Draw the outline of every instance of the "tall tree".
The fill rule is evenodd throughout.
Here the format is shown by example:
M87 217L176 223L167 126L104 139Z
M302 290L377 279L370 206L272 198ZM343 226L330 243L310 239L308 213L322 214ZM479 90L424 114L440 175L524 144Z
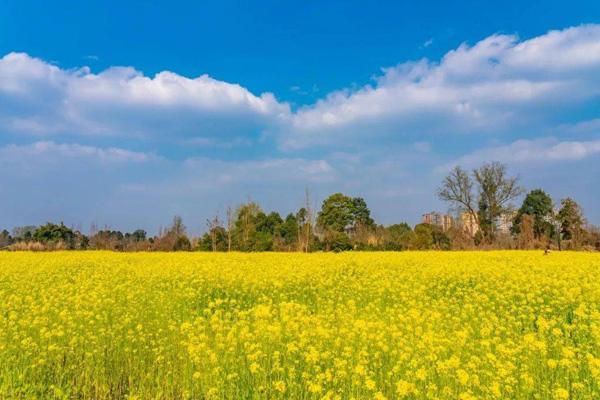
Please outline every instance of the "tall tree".
M572 248L578 248L581 244L584 228L586 222L582 209L577 202L570 198L561 199L561 207L557 215L557 219L560 225L560 229L563 239L569 240Z
M232 247L232 240L233 220L233 215L232 211L231 206L228 206L227 209L227 251L231 253Z
M528 249L533 247L535 241L534 226L534 219L532 215L526 214L522 214L518 235L517 233L517 244L520 249Z
M313 240L313 227L314 219L313 208L311 204L310 192L309 192L308 187L305 192L304 206L297 212L296 217L298 223L299 233L298 235L299 239L299 250L305 252L309 252L311 248Z
M217 240L219 231L222 231L221 222L217 213L213 219L207 219L207 223L208 231L211 243L211 250L216 253L217 249Z
M474 186L473 180L467 171L463 169L459 166L455 166L443 180L441 185L437 193L439 198L444 201L451 203L459 212L467 212L475 222L478 223L479 217L477 210L476 198L473 192Z
M374 220L371 218L370 211L365 200L361 197L357 197L352 199L353 209L353 223L355 226L370 227L374 226Z
M288 251L295 250L299 248L298 244L299 238L300 227L297 218L292 212L286 216L285 220L279 227L279 236L281 240L281 245L284 250Z
M437 193L440 199L451 203L458 211L468 213L473 221L477 223L485 238L491 241L495 232L497 221L503 214L511 210L510 202L522 194L523 190L518 183L518 177L511 177L507 175L505 165L497 162L491 162L473 170L471 175L459 166L454 167L444 179Z
M546 236L548 238L552 237L553 229L551 219L553 215L553 202L549 195L541 189L534 189L527 194L513 221L513 233L520 233L523 215L528 215L532 217L533 221L533 231L535 239L541 239Z
M0 233L0 249L7 247L12 243L13 239L10 234L7 230L2 230Z
M186 227L183 222L182 217L178 216L174 216L169 231L171 233L175 236L177 237L184 236L186 233Z
M345 249L351 241L348 233L352 238L355 245L359 247L367 244L375 227L373 219L370 216L370 212L364 199L360 198L352 198L341 193L335 193L323 201L321 210L318 214L317 222L323 233L323 237L325 241L326 248L330 248ZM339 242L339 246L335 243Z
M491 240L494 234L497 221L501 216L512 210L508 203L522 194L523 190L518 183L518 177L507 177L506 166L497 162L490 162L473 171L473 175L479 189L479 215L480 227L485 236Z
M352 198L341 193L336 193L331 195L323 201L321 211L318 213L317 222L320 227L327 231L343 233L353 225L355 217L355 210L354 203Z
M238 250L245 251L252 251L256 237L257 227L257 219L260 214L265 214L257 203L250 201L250 202L240 205L235 213L234 230L234 235L233 233Z

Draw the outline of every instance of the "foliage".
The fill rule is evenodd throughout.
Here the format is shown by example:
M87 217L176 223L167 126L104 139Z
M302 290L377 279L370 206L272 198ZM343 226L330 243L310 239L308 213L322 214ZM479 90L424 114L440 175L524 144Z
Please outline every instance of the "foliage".
M577 202L570 198L561 200L561 207L557 214L557 218L560 224L561 235L563 239L570 241L573 248L577 248L583 238L583 229L585 222L582 209Z
M85 249L88 245L88 238L79 232L67 227L61 222L60 224L48 223L37 228L36 228L31 237L31 240L38 242L50 248L63 249Z
M336 193L331 195L326 199L323 202L321 210L318 214L317 221L318 225L324 230L338 233L342 233L351 228L353 225L355 217L355 204L352 198L341 193Z
M515 217L513 224L513 229L515 233L519 233L521 228L521 222L523 215L530 215L533 219L533 230L535 238L539 240L545 237L550 238L553 233L553 228L551 222L549 221L553 213L553 202L549 195L541 189L536 189L529 192L525 198Z
M413 240L413 231L411 227L406 223L401 223L388 226L386 230L387 234L384 246L385 250L397 250L395 251L405 250L409 249Z
M415 226L414 233L412 239L411 248L418 250L436 249L437 250L446 250L450 249L451 245L450 239L448 237L439 227L424 223Z
M8 247L13 241L13 239L10 234L7 230L2 230L0 233L0 249Z

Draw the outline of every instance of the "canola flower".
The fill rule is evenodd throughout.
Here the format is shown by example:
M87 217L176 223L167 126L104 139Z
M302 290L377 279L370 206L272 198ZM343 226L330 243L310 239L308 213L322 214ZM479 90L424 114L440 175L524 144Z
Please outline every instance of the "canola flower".
M600 255L583 253L497 252L432 252L317 254L246 254L65 252L61 253L0 253L0 399L80 399L593 399L600 398Z

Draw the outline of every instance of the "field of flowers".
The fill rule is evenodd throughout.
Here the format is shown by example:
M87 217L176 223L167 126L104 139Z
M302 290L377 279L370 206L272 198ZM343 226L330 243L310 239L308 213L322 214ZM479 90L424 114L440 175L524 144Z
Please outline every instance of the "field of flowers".
M545 256L538 252L283 254L247 254L153 253L125 254L101 252L31 253L0 253L0 398L167 399L193 398L388 399L503 399L589 399L600 398L600 254L555 253Z

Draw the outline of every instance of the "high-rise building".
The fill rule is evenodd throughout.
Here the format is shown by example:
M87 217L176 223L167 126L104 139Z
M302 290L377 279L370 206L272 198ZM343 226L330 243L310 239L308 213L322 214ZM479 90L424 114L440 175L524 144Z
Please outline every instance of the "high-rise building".
M447 214L443 214L434 211L429 213L423 214L422 219L422 223L428 224L440 227L444 232L451 228L453 224L453 220L451 216Z
M465 232L467 232L471 237L475 235L479 230L479 225L477 219L469 212L466 211L461 214L461 224Z
M508 212L503 214L496 220L496 226L497 232L502 233L506 233L506 234L510 233L512 226L515 212Z
M453 219L451 215L445 214L442 218L442 227L443 231L448 231L453 225Z

